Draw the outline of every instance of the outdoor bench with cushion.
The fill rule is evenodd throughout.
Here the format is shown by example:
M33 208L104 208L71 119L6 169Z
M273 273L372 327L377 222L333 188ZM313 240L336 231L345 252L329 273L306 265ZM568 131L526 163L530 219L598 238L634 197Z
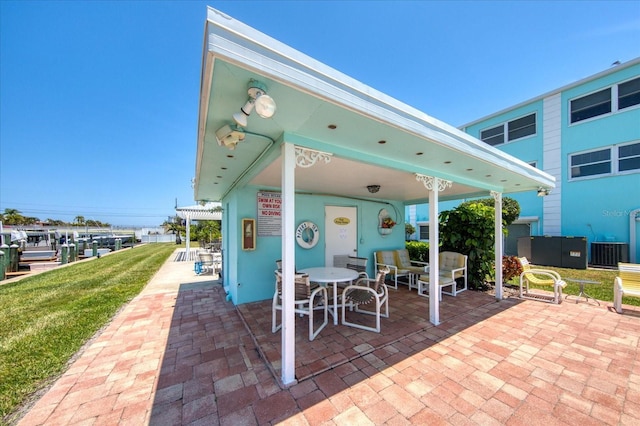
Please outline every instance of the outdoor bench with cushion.
M406 283L411 290L414 286L414 275L424 273L424 269L427 264L422 262L415 262L410 260L406 249L401 249L397 250L385 250L374 252L375 269L376 275L380 269L389 269L387 275L393 282L393 288L397 290L399 277L406 277Z
M467 279L467 256L456 252L444 251L439 253L438 260L439 258L439 298L441 301L441 294L444 293L455 297L460 292L467 290L468 286ZM422 296L427 296L429 281L429 275L427 270L418 277L417 282L418 294ZM457 279L461 279L461 288L458 287ZM451 287L451 291L444 291L445 287Z

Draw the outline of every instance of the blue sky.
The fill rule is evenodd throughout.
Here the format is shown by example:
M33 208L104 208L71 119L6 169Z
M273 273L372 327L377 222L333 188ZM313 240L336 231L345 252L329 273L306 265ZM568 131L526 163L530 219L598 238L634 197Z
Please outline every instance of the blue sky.
M157 2L5 1L0 1L0 211L14 207L27 216L71 221L78 215L116 225L156 226L173 214L175 199L182 206L194 204L191 183L195 168L197 110L206 8L207 4L387 94L456 127L609 68L614 61L626 62L640 56L640 1L478 2L326 2L223 1Z

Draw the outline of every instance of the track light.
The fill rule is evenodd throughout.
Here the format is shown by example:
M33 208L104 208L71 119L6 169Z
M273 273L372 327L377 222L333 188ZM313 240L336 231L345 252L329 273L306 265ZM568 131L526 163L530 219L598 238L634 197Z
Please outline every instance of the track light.
M216 131L216 138L219 146L224 146L231 150L235 149L238 142L242 141L245 137L245 133L241 130L234 126L229 125L225 125Z
M243 127L247 127L247 119L251 112L255 108L257 114L262 118L270 118L276 113L276 105L274 100L266 94L266 86L261 82L251 79L248 85L248 92L249 98L239 112L233 113L233 118L237 125Z

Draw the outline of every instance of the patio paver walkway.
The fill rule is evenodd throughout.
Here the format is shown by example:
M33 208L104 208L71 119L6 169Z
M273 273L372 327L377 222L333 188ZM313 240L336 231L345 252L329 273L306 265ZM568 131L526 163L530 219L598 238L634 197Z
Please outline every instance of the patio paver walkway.
M610 302L599 306L569 303L556 306L533 301L506 300L494 303L488 295L471 292L444 301L466 307L444 318L442 325L412 329L412 333L378 344L363 356L348 356L334 351L341 362L284 390L270 371L273 360L263 360L243 321L252 322L239 315L219 284L208 277L195 277L192 263L168 261L140 294L85 349L69 368L20 420L19 425L62 424L101 425L151 425L376 424L474 424L541 425L640 424L640 309L626 306L623 316L612 312ZM328 347L336 333L331 323L313 343ZM483 297L489 298L485 304L476 301Z

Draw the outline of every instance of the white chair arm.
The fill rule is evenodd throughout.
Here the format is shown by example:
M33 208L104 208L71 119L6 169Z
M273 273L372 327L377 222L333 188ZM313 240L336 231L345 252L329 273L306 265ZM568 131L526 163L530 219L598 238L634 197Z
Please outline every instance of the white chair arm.
M523 271L520 275L520 280L522 280L525 274L541 275L549 278L556 282L562 281L561 277L554 271L549 270L533 269L529 269L531 270Z
M459 267L461 268L457 268L451 269L451 272L454 273L461 271L465 271L466 269L466 267Z
M621 278L619 277L615 277L614 282L614 287L616 287L620 290L624 289L623 288L623 283Z
M556 280L557 281L561 280L561 279L560 275L556 272L552 270L540 269L530 269L527 271L522 272L525 273L529 273L545 275L550 277Z

